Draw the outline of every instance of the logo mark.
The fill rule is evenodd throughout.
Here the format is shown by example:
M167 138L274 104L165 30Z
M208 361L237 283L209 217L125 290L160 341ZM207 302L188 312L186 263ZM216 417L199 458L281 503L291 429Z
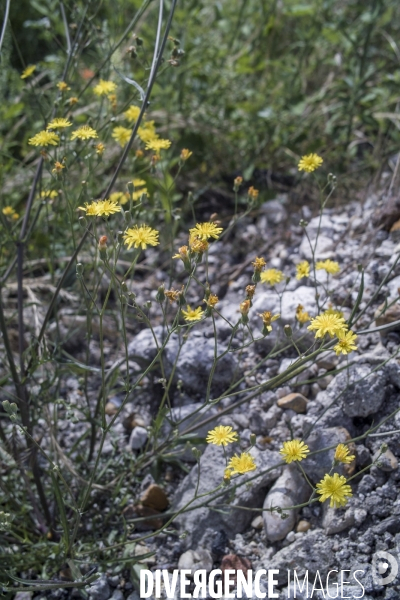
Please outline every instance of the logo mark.
M378 585L388 585L394 581L398 573L399 568L397 561L393 555L385 551L379 551L374 554L372 560L372 574L374 583Z

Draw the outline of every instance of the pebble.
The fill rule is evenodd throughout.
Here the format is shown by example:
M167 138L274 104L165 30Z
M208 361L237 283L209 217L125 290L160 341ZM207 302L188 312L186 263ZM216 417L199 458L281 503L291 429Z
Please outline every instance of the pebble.
M303 414L306 413L308 401L302 394L298 393L291 393L279 399L277 402L278 407L285 409L291 409L297 413Z
M141 504L144 506L149 507L158 511L162 511L166 509L169 503L168 498L163 488L156 484L151 484L143 493L140 499Z
M129 441L129 445L132 450L138 450L142 448L145 444L148 438L148 434L146 429L140 426L135 426L132 431L130 437Z
M296 528L296 532L304 532L308 531L311 527L311 523L309 521L305 520L300 520L297 525Z
M376 452L373 457L373 461L379 460L376 466L382 471L389 472L397 470L398 466L398 461L390 449L387 449L384 453L380 455L380 451ZM379 459L378 458L379 455Z
M251 525L254 529L259 530L263 528L263 516L261 515L259 515L255 517L251 523Z

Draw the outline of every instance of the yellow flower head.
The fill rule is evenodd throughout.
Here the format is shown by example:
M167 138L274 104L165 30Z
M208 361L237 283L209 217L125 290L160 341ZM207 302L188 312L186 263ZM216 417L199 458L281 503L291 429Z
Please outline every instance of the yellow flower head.
M266 262L264 258L262 257L258 258L257 256L252 264L255 272L261 272L266 265Z
M256 290L256 286L254 285L247 285L245 289L247 298L248 299L252 300L254 296Z
M309 313L303 310L304 308L300 303L297 307L296 312L296 318L299 323L303 324L311 320Z
M186 246L183 246L178 249L178 253L173 256L172 258L175 259L180 259L183 261L187 260L188 258L188 246L184 245Z
M137 106L131 105L124 113L125 118L131 122L136 122L139 116L141 109Z
M221 425L216 427L212 430L208 432L208 435L206 439L207 443L211 443L218 446L225 446L238 440L238 434L232 430L232 426L223 426Z
M347 331L347 325L344 318L339 316L336 314L331 314L326 311L321 315L319 315L311 320L311 324L306 328L312 331L316 331L315 338L323 338L327 334L333 337L343 331Z
M58 196L58 192L54 190L43 190L40 195L41 198L48 198L53 199L57 197Z
M160 243L158 239L159 232L155 230L148 226L144 225L139 226L135 225L133 228L127 229L124 235L124 242L128 247L129 250L131 247L145 249L149 246L155 246Z
M13 217L14 213L15 215L15 211L11 206L7 206L2 209L2 213L7 217Z
M201 254L208 250L209 246L209 243L205 240L200 239L199 237L190 235L189 240L189 245L191 252L198 254Z
M36 65L29 65L29 66L25 68L20 77L21 79L25 79L32 75L33 73L36 69Z
M159 151L168 149L171 145L171 141L167 139L155 139L148 141L146 144L146 149L148 150L152 150L157 153L161 152Z
M96 152L99 156L103 156L101 155L103 154L105 149L105 145L104 144L100 142L95 146Z
M248 197L253 200L255 200L258 198L259 194L259 190L255 189L252 185L248 190Z
M310 264L305 260L297 264L296 269L296 279L299 280L305 277L309 277L310 269Z
M47 147L48 145L52 145L57 146L60 140L59 136L53 132L43 130L35 135L35 136L29 139L29 144L35 146L40 146Z
M55 174L60 174L65 167L66 166L62 163L58 161L57 160L54 164L54 168L52 169L52 173Z
M349 464L355 460L355 456L349 454L349 450L348 446L342 443L341 443L336 447L334 458L335 460L344 464Z
M87 125L83 125L74 131L71 136L71 140L79 139L81 140L94 139L98 137L96 130Z
M306 457L309 450L308 446L302 441L297 439L283 442L283 447L281 448L280 453L285 461L286 463L290 464L291 462L304 460Z
M187 149L182 149L181 153L180 154L180 159L184 162L188 160L193 153Z
M72 123L67 120L69 119L63 118L54 118L47 126L47 130L52 129L59 129L68 127L72 126Z
M298 164L298 171L312 172L321 166L324 160L318 155L313 153L302 157Z
M210 294L210 296L206 299L203 300L207 305L210 308L214 308L217 304L219 301L219 297L214 294Z
M126 192L112 192L114 193L110 194L109 200L120 204L123 205L128 201L129 197L128 193Z
M214 222L206 222L204 223L197 223L195 227L189 230L190 236L194 236L202 240L207 241L209 238L218 239L224 228L218 227Z
M110 199L104 199L106 200L98 201L97 204L97 216L109 216L115 213L120 212L120 207L117 202L114 201Z
M70 97L68 101L69 101L69 104L73 106L73 105L77 104L79 100L78 97L71 96L73 97Z
M247 299L240 303L239 308L240 313L245 316L248 315L251 305L251 301Z
M111 81L107 81L100 79L100 81L93 89L94 93L99 96L107 95L110 94L115 91L116 87L117 87L115 83Z
M279 283L284 280L285 277L282 271L273 268L265 270L261 273L260 278L261 282L270 284L272 286Z
M118 126L113 129L112 137L119 143L121 147L123 147L127 144L130 139L132 132L131 130L122 126Z
M200 320L203 317L204 313L200 306L195 309L191 309L190 305L187 305L187 310L182 309L182 313L186 322L191 322Z
M96 202L91 202L90 204L86 203L84 207L80 206L79 209L85 211L87 216L97 216L98 214L98 203Z
M137 134L140 140L145 144L152 141L157 140L159 136L157 134L155 128L154 121L148 121L141 126L138 130Z
M261 316L264 326L264 327L268 332L272 331L272 328L271 323L276 320L280 318L280 314L272 315L271 311L265 311L257 316Z
M62 92L69 91L71 89L66 82L62 81L63 82L58 82L57 85L58 89Z
M330 498L330 508L344 506L347 502L347 497L352 497L352 491L350 486L348 485L345 477L334 472L333 476L326 474L321 482L317 484L317 493L321 495L319 499L321 503Z
M248 472L256 470L256 465L252 456L248 453L245 452L240 454L240 456L234 455L230 460L228 464L228 469L230 469L232 474L244 474Z
M346 355L355 350L357 350L357 347L354 342L358 336L352 332L354 331L350 330L348 331L341 331L337 333L338 343L334 347L337 357L340 353Z
M335 275L336 274L340 272L340 267L338 263L329 259L322 261L317 261L316 266L316 270L324 270L329 274Z

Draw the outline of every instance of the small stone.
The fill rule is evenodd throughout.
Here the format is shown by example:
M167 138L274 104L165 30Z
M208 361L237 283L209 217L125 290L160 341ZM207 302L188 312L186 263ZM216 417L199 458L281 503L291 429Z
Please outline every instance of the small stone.
M294 531L290 531L287 535L286 537L286 541L290 543L293 543L295 541L296 537L296 535Z
M390 307L382 314L381 314L385 306L384 304L380 305L376 311L374 315L375 321L376 326L388 325L396 321L400 320L400 304L396 303ZM400 329L400 325L396 325L390 330ZM389 329L388 330L383 333L388 333Z
M376 465L381 471L389 472L397 470L398 466L398 461L390 449L388 449L379 456L380 450L376 452L373 457L373 461L379 460Z
M119 589L115 589L111 597L112 600L124 600L124 596L123 592Z
M298 393L291 393L281 398L277 402L278 407L285 409L291 409L298 413L304 414L307 410L308 401L302 394Z
M105 406L105 414L109 416L111 416L115 415L118 411L118 407L114 404L111 402L107 402Z
M263 519L262 515L257 515L259 516L255 517L251 523L251 525L254 529L259 530L263 528Z
M224 556L221 562L220 568L222 571L222 576L224 581L224 574L225 570L242 571L245 577L247 577L248 570L252 569L251 562L247 558L239 556L235 554L229 554ZM236 581L237 577L236 573L230 576L230 580L235 582L235 588L236 586ZM232 593L233 588L229 590L224 590L225 594Z
M338 357L334 354L336 353L325 351L327 352L323 352L317 357L316 362L317 366L320 368L326 369L328 371L335 369L338 364Z
M161 513L155 509L138 504L134 506L129 504L123 511L122 515L123 514L126 519L132 518L143 517L155 517ZM135 529L138 531L143 531L160 529L163 524L163 520L160 518L151 518L135 523Z
M180 557L178 563L178 570L187 569L192 571L202 570L211 571L213 566L213 560L211 554L208 550L201 548L194 551L190 550L183 553Z
M102 574L99 579L98 579L91 584L88 593L91 600L109 600L110 596L111 596L110 589L107 579L106 575Z
M304 532L308 531L311 527L311 523L308 521L304 520L300 520L297 525L296 528L296 532Z
M152 508L158 511L162 511L166 509L169 503L167 496L163 488L156 484L151 484L143 493L140 499L141 505Z
M129 441L129 445L132 450L138 450L142 448L145 444L148 438L148 434L145 428L139 426L135 426L132 431Z

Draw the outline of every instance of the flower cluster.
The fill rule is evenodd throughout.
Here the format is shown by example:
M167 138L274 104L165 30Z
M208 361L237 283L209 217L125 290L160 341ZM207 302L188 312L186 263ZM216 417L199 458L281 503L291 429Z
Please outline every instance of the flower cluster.
M348 326L344 318L337 311L328 309L328 310L314 318L311 319L311 323L308 327L309 330L317 332L315 334L316 339L323 338L328 334L332 339L335 335L338 339L338 343L333 347L337 355L342 354L346 355L354 350L358 350L355 341L358 336L348 329Z
M249 452L242 452L241 454L232 456L227 463L224 473L224 479L228 481L232 475L238 475L248 473L257 469L254 459ZM206 439L207 443L225 447L231 443L237 442L239 438L237 433L233 431L231 426L216 426L213 430L209 431Z

